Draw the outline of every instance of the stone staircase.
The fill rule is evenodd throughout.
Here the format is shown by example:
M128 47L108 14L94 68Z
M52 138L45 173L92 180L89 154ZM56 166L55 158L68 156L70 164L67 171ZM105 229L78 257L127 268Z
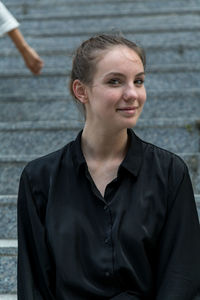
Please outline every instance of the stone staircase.
M81 117L70 98L67 83L71 62L72 51L82 40L93 34L100 32L122 31L125 36L137 42L144 47L147 53L147 73L146 84L148 99L136 130L140 137L179 154L188 164L193 184L198 211L200 216L200 54L200 0L167 0L163 1L153 0L99 0L95 1L83 0L17 0L4 0L6 4L21 23L21 29L27 40L39 53L45 61L45 66L41 76L35 77L26 69L20 56L8 37L0 38L0 300L11 300L16 299L16 263L17 259L16 202L19 178L23 166L30 160L59 148L75 137L82 125Z

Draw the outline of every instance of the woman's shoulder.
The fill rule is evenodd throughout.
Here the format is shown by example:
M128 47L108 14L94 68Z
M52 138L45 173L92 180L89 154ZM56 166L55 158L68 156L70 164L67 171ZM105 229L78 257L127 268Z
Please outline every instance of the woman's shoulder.
M142 144L143 144L144 154L144 159L147 163L154 164L154 166L158 165L158 168L168 170L169 172L173 172L177 174L182 174L186 172L187 172L188 168L186 162L177 154L166 149L151 143L141 140Z
M37 177L38 178L44 177L48 177L55 171L62 161L65 156L67 160L72 142L70 142L70 143L55 151L37 158L27 163L23 170L23 173L25 173L31 178Z

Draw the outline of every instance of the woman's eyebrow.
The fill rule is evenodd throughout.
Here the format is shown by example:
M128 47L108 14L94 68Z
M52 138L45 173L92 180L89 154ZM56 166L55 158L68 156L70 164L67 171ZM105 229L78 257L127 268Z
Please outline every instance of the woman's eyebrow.
M107 73L105 76L105 77L112 76L120 76L123 77L121 76L125 77L125 74L118 72L109 72L111 73ZM134 76L138 76L145 75L145 72L141 72L139 73L138 73Z
M122 73L118 72L109 72L111 73L107 73L105 76L105 77L112 76L124 76L124 77L126 76Z
M141 72L137 74L135 75L137 76L145 75L145 72Z

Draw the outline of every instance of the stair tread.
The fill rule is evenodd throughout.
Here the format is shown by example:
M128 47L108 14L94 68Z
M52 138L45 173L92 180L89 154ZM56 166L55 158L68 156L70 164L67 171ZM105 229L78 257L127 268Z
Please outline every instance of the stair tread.
M33 121L6 122L0 122L0 131L8 131L29 130L47 130L68 129L72 128L76 129L80 128L83 124L84 121L80 121L80 120L75 119L73 120L54 120L38 121L37 123ZM170 118L172 119L166 118L161 118L149 119L141 118L135 128L142 127L163 127L167 126L172 127L179 127L198 126L200 122L198 118Z
M34 101L38 102L43 101L68 101L67 96L70 94L66 95L65 91L58 91L50 93L49 94L43 91L39 90L39 91L27 94L17 91L8 92L0 95L0 101L4 102L5 100L5 105L8 101L25 102L30 102L32 103ZM196 97L200 100L200 88L196 87L194 88L190 88L178 90L176 89L162 89L158 90L152 89L148 89L148 96L154 98L158 98L161 100L164 98L168 98L168 99L173 97L176 98L185 96L184 97L186 98L190 96L191 97Z
M172 73L187 72L200 72L200 63L181 63L177 64L166 64L158 65L147 65L147 71L146 69L147 75L147 76L151 76L149 75L147 74L157 73L169 73L174 72ZM66 60L65 67L61 66L60 67L56 66L56 60L55 63L55 67L51 66L52 67L47 67L43 70L41 75L39 76L42 77L47 77L51 76L55 77L58 76L62 76L66 77L69 76L71 67L67 62L68 58L66 56ZM32 75L27 68L19 69L17 67L9 70L7 69L1 69L0 72L0 78L25 77L32 77Z

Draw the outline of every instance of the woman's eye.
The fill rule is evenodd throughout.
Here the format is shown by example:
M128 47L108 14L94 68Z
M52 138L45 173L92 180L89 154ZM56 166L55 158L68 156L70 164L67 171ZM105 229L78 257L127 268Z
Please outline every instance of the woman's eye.
M137 85L143 85L144 84L144 80L142 79L138 79L133 82Z
M118 79L111 79L111 81L110 79L108 83L112 85L118 85L122 82Z

